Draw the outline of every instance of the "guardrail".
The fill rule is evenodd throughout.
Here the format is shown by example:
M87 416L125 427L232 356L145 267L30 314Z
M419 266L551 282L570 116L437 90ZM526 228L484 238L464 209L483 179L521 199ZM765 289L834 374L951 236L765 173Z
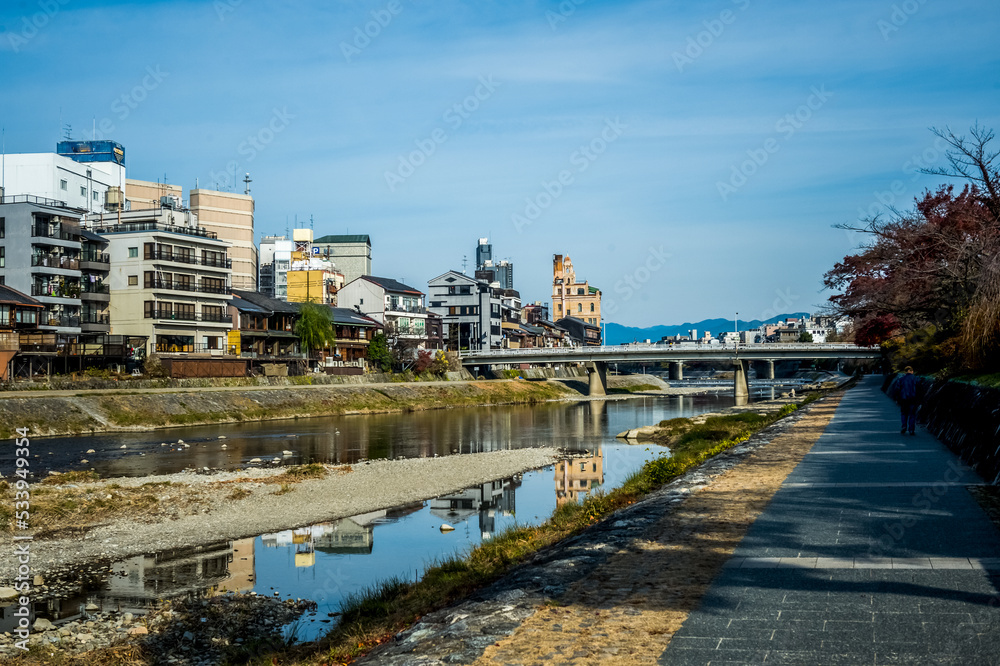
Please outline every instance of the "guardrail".
M743 351L761 352L772 351L879 351L873 347L863 347L852 344L828 343L762 343L738 345L710 344L697 345L691 344L644 344L589 346L578 347L502 349L475 351L466 351L465 356L488 357L519 356L564 354L571 355L612 354L627 352L644 352L695 351L699 352L724 351L738 352Z

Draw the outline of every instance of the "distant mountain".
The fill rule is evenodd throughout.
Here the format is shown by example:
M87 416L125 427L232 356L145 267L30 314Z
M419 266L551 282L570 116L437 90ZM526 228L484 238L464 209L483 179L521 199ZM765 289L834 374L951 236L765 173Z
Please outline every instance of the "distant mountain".
M715 335L722 331L732 330L733 321L719 318L699 321L695 323L685 323L677 325L661 325L645 328L629 327L614 323L607 323L606 328L606 338L607 344L615 345L625 343L648 340L655 342L661 340L664 336L685 335L692 329L698 330L699 337L706 330ZM763 324L772 324L790 317L797 318L806 316L810 313L800 312L779 315L764 321L756 320L745 321L739 319L739 326L740 330L757 327Z

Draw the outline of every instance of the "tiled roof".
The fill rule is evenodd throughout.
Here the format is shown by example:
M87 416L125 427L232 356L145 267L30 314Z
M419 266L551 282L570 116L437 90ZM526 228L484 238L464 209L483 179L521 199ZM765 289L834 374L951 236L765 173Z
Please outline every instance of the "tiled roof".
M380 286L387 291L391 292L410 293L422 296L423 292L393 279L373 276L362 276L360 279L366 280Z
M4 285L0 285L0 302L4 303L13 304L29 307L37 307L44 308L43 304L35 299L23 293Z

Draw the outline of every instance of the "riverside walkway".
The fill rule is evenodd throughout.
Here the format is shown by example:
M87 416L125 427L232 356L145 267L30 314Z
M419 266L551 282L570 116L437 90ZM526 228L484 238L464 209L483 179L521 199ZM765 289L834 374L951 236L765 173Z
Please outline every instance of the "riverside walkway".
M825 432L787 479L752 526L694 611L687 618L659 659L660 664L1000 664L1000 534L965 487L984 482L924 430L913 437L898 434L898 409L879 390L879 377L870 377L844 396Z

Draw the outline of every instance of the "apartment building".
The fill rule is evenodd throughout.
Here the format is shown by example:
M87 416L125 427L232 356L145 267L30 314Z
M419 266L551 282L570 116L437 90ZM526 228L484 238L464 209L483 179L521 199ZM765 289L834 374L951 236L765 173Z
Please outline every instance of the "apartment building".
M116 205L125 182L124 147L112 141L64 141L57 143L57 153L27 153L7 154L2 161L4 196L28 195L61 203L66 207L92 212L103 212L110 205Z
M371 275L372 271L371 242L368 234L358 234L356 235L326 235L315 240L313 246L318 249L318 254L335 262L338 269L344 276L345 282L349 282L365 275Z
M87 221L89 230L105 238L110 262L110 317L115 334L148 336L153 351L160 353L179 353L202 352L221 355L225 352L227 331L231 328L231 317L227 310L231 295L232 262L228 254L231 245L199 224L197 216L190 211L170 208L159 208L90 216Z
M257 290L258 262L258 251L254 239L254 200L248 193L244 194L211 190L202 188L189 190L189 205L191 212L197 216L200 225L208 231L216 234L219 240L226 241L230 244L228 254L232 261L232 283L235 289Z
M430 311L440 316L443 322L443 337L446 348L451 350L500 348L502 341L502 304L499 290L493 288L485 281L452 270L428 281L428 307Z
M349 308L375 320L384 327L386 336L396 343L408 343L417 348L426 348L428 344L428 332L427 328L428 312L424 305L424 293L412 287L393 279L373 276L362 276L345 285L338 293L338 303L340 307Z
M0 207L0 283L31 296L43 305L45 309L38 315L38 328L40 332L55 333L58 344L74 343L81 332L81 293L83 286L80 265L82 247L81 218L84 211L66 207L62 202L29 195L3 197Z

